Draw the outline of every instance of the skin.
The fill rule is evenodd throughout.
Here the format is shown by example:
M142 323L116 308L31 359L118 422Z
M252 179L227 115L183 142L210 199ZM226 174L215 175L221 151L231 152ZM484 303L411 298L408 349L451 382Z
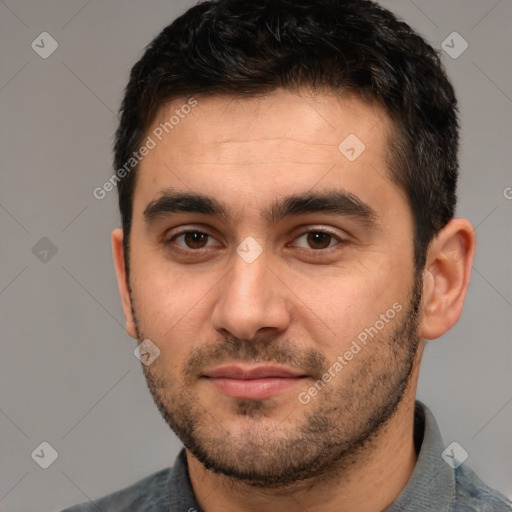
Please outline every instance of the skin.
M259 98L241 99L217 96L198 99L198 105L141 162L134 196L129 278L125 268L121 229L112 233L113 252L128 334L140 341L149 337L162 354L144 370L151 391L164 417L185 441L190 480L199 503L206 512L294 510L378 512L391 504L406 485L417 459L413 440L413 410L424 340L440 337L459 320L469 283L475 244L474 230L466 219L452 219L430 244L426 268L418 276L416 296L411 213L405 193L390 180L386 170L387 138L393 127L382 109L351 97L340 98L327 93L277 91ZM308 376L270 399L244 400L226 396L202 376L207 370L232 362L249 369L259 361L275 362ZM372 224L353 216L320 212L289 216L273 223L263 215L267 207L289 195L341 189L369 205L376 215ZM166 190L203 194L221 201L232 213L231 219L185 211L145 221L144 210ZM308 390L366 328L373 325L395 303L402 308L354 358L305 406L297 399L299 392ZM349 161L337 147L350 134L355 134L367 147L355 161ZM245 261L235 250L248 236L255 239L263 251L252 263ZM194 230L211 235L205 247L186 248L191 239L178 234ZM153 126L168 119L185 101L175 101L162 108ZM327 230L334 235L322 249L325 238L310 238L317 230ZM415 296L420 302L417 316L412 309Z

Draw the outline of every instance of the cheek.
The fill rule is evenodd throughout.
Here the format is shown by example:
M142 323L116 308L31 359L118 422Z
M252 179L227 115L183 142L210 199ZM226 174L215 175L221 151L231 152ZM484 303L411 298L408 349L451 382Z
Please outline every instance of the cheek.
M408 280L393 273L388 264L387 269L375 267L358 271L333 273L328 280L323 280L326 284L318 285L318 281L313 282L295 279L294 291L301 300L294 301L299 324L307 331L309 336L328 357L334 358L349 347L353 340L367 328L373 326L390 308L394 318L393 304L398 309L398 304L405 308L409 289Z
M206 294L199 286L195 286L181 279L171 278L165 274L161 275L154 273L145 279L139 279L138 284L134 286L133 292L135 309L140 333L144 338L148 338L159 348L160 352L158 359L151 364L151 370L165 381L169 376L180 379L180 372L187 358L202 337L200 332L205 322L200 318L202 309L201 296Z
M165 251L158 245L153 246L139 242L137 244L132 242L133 247L138 246L138 250L134 249L131 258L131 282L133 294L138 301L138 309L144 309L149 315L164 314L166 315L175 311L177 307L186 306L187 297L192 296L197 288L197 282L191 279L192 275L190 271L183 270L166 256Z
M181 270L161 256L157 257L146 254L133 257L131 283L135 309L140 330L146 337L153 338L165 346L174 344L174 340L181 340L179 347L188 339L197 339L196 333L204 323L203 317L208 294L219 280L219 276L210 272L193 272Z

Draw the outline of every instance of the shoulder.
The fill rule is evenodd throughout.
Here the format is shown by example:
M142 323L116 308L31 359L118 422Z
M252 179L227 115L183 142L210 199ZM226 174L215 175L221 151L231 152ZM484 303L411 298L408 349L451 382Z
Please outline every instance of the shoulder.
M87 502L73 506L62 511L63 512L96 512L100 510L103 512L131 512L135 511L142 512L156 512L160 510L167 510L168 497L166 492L171 470L169 467L154 473L127 487L96 500Z
M498 491L489 487L466 465L463 464L455 470L455 512L512 512L512 502Z

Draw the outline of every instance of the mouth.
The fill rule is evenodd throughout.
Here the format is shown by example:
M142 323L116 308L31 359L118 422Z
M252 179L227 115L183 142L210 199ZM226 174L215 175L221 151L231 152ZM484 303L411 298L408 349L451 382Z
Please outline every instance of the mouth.
M237 365L229 365L210 370L205 372L202 377L218 391L226 395L234 398L259 400L268 399L280 394L289 389L303 382L309 376L302 372L279 366L261 366L249 368L244 368Z

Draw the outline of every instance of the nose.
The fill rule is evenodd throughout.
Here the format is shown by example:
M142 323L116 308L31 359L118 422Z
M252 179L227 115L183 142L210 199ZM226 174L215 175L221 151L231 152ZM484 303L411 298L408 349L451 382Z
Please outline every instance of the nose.
M290 312L289 291L283 282L269 266L264 253L250 264L236 254L234 258L233 266L221 282L218 291L218 297L213 310L212 319L214 328L223 335L227 332L240 339L250 340L254 338L260 330L269 329L282 332L288 327L291 317Z

